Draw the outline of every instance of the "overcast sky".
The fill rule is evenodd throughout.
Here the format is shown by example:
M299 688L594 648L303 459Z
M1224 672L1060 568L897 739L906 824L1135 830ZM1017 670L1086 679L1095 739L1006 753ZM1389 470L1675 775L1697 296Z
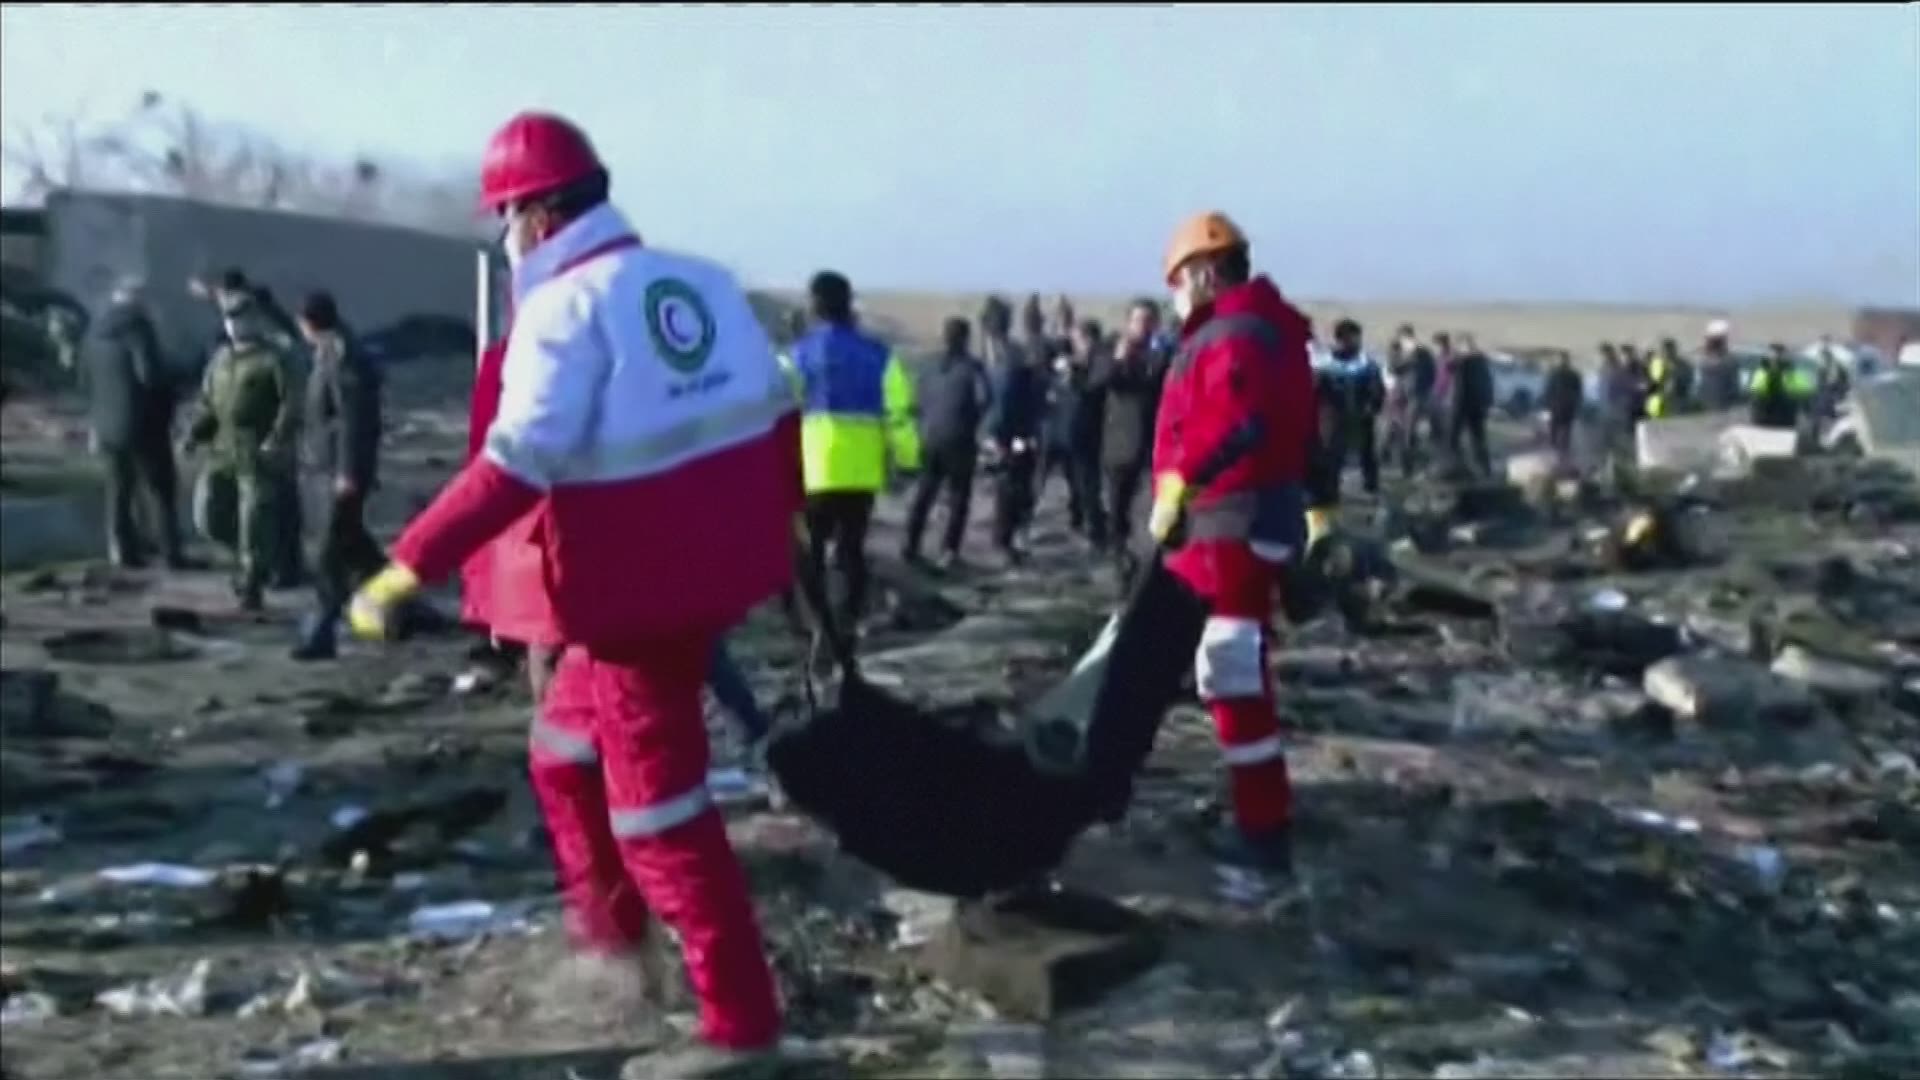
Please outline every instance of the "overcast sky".
M1234 214L1254 236L1256 260L1298 295L1354 299L1567 300L1720 303L1876 300L1920 304L1920 5L1080 7L245 7L195 8L8 5L0 10L0 116L8 130L80 108L110 115L149 87L317 152L472 161L491 129L520 107L560 109L588 128L614 171L616 197L651 240L723 257L756 282L791 285L829 264L869 287L990 287L1125 291L1154 287L1164 237L1183 213L1214 206Z

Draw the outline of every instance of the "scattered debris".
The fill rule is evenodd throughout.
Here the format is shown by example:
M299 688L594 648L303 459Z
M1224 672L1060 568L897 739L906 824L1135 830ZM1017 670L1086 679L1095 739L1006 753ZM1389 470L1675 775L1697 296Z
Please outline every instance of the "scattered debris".
M148 1016L200 1017L206 1015L208 1007L209 983L212 973L212 960L203 958L195 963L188 972L181 976L170 978L163 977L102 992L96 999L96 1003L113 1015L126 1018Z

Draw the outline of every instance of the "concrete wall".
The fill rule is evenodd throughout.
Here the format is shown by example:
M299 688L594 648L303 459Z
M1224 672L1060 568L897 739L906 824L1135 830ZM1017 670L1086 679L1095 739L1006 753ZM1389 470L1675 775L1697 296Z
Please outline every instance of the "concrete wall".
M212 307L187 293L187 279L196 275L211 277L234 265L270 289L291 312L306 292L323 288L333 292L350 324L369 331L411 313L475 317L475 245L469 241L378 224L207 204L169 197L68 191L51 194L46 205L48 228L42 270L49 282L97 311L120 277L141 277L167 348L195 355L204 349L216 328Z

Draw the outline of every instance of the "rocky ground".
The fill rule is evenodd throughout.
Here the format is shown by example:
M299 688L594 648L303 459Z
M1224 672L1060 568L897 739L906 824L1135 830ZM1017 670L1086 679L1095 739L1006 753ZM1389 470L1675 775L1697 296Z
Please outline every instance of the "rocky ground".
M895 889L737 775L720 775L734 836L755 881L795 1032L829 1055L826 1071L868 1076L1494 1076L1915 1075L1920 1058L1920 495L1859 465L1787 463L1758 478L1527 485L1523 493L1422 480L1347 507L1355 533L1398 539L1399 582L1353 626L1327 618L1293 629L1276 662L1297 741L1299 875L1289 884L1233 878L1204 858L1194 833L1218 814L1216 750L1198 706L1176 709L1129 818L1084 837L1061 879L1141 913L1160 934L1159 962L1081 1007L1039 1021L928 971L949 905ZM298 666L284 656L302 595L282 594L259 620L233 614L218 571L168 577L76 562L17 570L4 580L0 1005L8 1077L601 1078L687 1014L626 1026L554 1014L540 991L561 952L543 835L521 771L529 704L521 686L456 683L470 642L452 633L348 651L338 663ZM1057 491L1041 516L1030 566L925 578L883 558L889 616L865 647L875 676L939 699L1021 699L1060 674L1097 628L1116 584L1065 529ZM384 525L412 510L459 451L459 426L443 403L420 398L397 409ZM748 627L738 649L764 700L792 702L799 651L771 612ZM8 468L65 436L57 414L24 426L9 405ZM899 500L888 500L873 546L884 558L898 549ZM1617 526L1650 505L1660 528L1628 544ZM719 765L744 765L716 715Z

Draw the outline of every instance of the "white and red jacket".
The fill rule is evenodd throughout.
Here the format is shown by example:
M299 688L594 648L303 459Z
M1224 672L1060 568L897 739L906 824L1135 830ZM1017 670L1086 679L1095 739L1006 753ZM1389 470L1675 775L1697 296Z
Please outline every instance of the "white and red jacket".
M487 629L498 639L553 648L562 643L553 609L545 591L542 552L535 539L541 518L537 504L467 559L460 571L462 586L462 619ZM487 345L482 353L472 395L469 425L468 462L481 457L487 431L499 409L506 342L503 338Z
M525 516L524 536L496 546L477 606L501 636L518 637L510 623L517 593L533 586L529 570L502 572L515 553L536 558L544 604L530 638L617 649L694 630L721 631L791 582L791 522L801 503L798 420L790 389L745 293L726 269L703 259L643 247L619 212L604 205L578 218L527 255L515 272L515 312L500 370L501 396L479 453L395 543L392 556L425 583L444 578Z

